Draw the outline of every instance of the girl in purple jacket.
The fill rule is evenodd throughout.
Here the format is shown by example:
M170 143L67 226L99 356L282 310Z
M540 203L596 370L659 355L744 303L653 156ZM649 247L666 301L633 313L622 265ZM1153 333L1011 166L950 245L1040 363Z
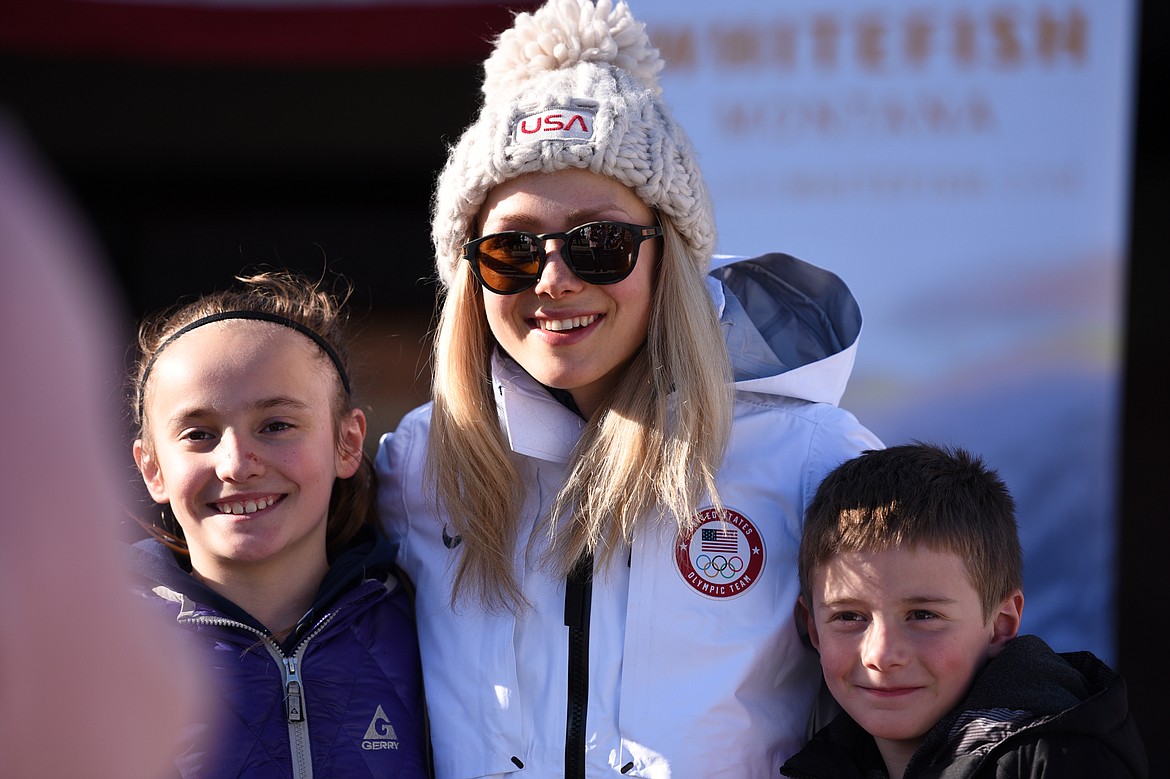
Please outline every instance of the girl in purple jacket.
M162 519L134 549L133 567L142 578L142 592L170 614L203 655L217 687L219 706L205 721L192 723L176 764L182 776L306 777L426 777L428 764L418 651L410 595L393 566L393 549L375 528L372 464L362 452L367 420L353 400L344 345L344 300L300 276L281 271L242 278L237 289L212 294L148 319L140 329L133 407L138 433L132 452L149 494L162 508Z

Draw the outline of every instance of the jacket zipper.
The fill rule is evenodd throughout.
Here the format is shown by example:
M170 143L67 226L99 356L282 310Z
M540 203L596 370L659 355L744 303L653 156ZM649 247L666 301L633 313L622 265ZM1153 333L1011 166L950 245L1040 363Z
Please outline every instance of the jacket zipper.
M313 770L311 748L308 736L308 724L299 672L300 649L305 646L302 641L293 657L282 656L276 658L281 662L284 681L286 717L294 779L313 779Z
M566 581L565 610L565 623L568 628L567 714L565 756L565 779L585 779L585 769L586 725L588 704L588 683L589 631L593 566L593 556L586 552L578 560Z
M301 660L311 639L318 635L333 618L334 611L323 616L311 631L298 644L292 656L286 655L267 633L235 620L213 617L187 617L186 621L204 624L210 624L240 629L258 636L264 646L282 670L282 678L285 695L285 710L289 733L289 743L294 779L313 779L313 771L310 742L308 736L308 719L300 670Z

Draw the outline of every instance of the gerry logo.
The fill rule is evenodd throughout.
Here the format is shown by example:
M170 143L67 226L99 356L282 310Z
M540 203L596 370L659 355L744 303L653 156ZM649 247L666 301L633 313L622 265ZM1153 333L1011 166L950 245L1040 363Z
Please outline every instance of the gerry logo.
M378 705L375 713L366 731L362 744L363 750L397 750L399 746L399 741L395 730L382 706Z
M595 118L594 112L577 109L551 109L521 117L514 126L513 139L519 142L528 142L550 140L588 140L592 138Z

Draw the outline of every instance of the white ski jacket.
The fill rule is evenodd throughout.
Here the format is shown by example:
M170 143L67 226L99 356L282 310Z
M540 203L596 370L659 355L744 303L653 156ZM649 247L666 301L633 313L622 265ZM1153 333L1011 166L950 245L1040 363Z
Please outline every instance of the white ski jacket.
M803 512L820 480L834 465L881 443L849 413L836 407L852 367L862 317L850 292L837 276L785 255L772 254L750 260L728 261L711 272L710 285L730 350L737 388L732 437L718 476L718 489L732 520L726 524L704 511L695 533L681 539L672 520L650 525L614 563L595 572L584 612L587 649L584 777L775 778L782 763L801 747L821 674L814 653L802 642L792 613L799 593L796 563ZM437 778L566 776L566 733L583 723L571 723L566 583L539 567L540 531L532 548L518 543L514 563L531 609L519 615L486 612L469 603L450 606L450 581L460 541L432 509L433 490L422 478L431 408L426 404L407 415L396 432L383 437L377 457L384 524L400 548L399 562L417 586L416 608ZM527 541L562 481L566 462L584 423L511 360L497 353L492 365L499 415L527 489L520 538Z

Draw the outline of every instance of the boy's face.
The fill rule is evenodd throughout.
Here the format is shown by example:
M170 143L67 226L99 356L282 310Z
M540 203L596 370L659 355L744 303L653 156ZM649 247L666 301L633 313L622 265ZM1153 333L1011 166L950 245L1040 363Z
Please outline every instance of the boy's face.
M845 552L814 571L811 592L810 636L818 651L828 688L845 711L876 739L884 758L891 748L908 759L930 728L962 699L977 671L1018 631L1023 595L1016 592L985 621L979 598L958 555L921 547L914 549L893 548L875 553Z

